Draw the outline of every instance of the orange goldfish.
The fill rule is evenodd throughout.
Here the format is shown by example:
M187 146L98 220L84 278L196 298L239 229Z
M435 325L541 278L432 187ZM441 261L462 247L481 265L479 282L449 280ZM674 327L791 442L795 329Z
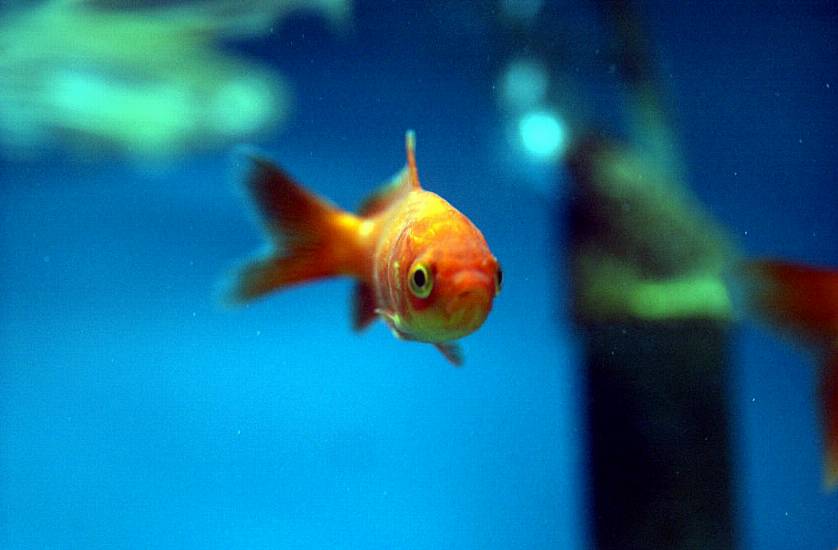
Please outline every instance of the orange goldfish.
M369 197L356 215L345 211L304 189L268 160L252 155L244 184L259 212L273 248L269 254L248 263L236 274L230 298L235 302L244 302L290 285L336 276L348 276L357 280L354 295L354 328L361 330L379 316L385 321L395 336L401 339L432 343L455 365L462 364L462 354L456 340L473 332L483 324L501 287L502 271L482 234L470 220L438 195L421 188L415 159L415 136L409 131L406 135L407 164L391 181Z
M778 261L763 261L750 264L748 270L757 283L754 287L754 306L762 316L779 327L787 329L814 345L821 358L821 382L822 414L825 431L825 480L827 487L834 488L838 482L838 271L834 271Z

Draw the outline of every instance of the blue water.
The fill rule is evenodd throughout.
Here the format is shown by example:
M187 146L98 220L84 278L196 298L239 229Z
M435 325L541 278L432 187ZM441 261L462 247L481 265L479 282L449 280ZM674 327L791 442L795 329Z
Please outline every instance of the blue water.
M580 354L566 311L568 286L552 200L561 199L562 178L550 200L526 173L545 170L521 158L518 172L512 171L494 88L500 53L468 4L405 9L384 3L357 6L352 33L338 37L313 18L291 18L272 37L235 46L273 61L295 88L295 112L284 129L257 141L301 181L348 208L403 165L403 132L416 129L420 175L425 187L446 197L481 228L504 269L504 290L484 328L464 341L467 367L453 370L431 346L396 341L380 323L359 336L348 328L349 281L335 280L283 292L239 310L224 310L214 299L220 277L263 241L230 177L232 147L182 156L166 166L145 167L116 157L85 163L56 149L39 158L2 157L0 178L0 548L586 548L590 541ZM748 255L771 255L838 267L838 140L838 20L827 2L792 9L753 3L722 13L705 3L653 3L645 11L670 91L693 190ZM735 446L735 510L742 548L832 548L838 541L838 493L823 493L814 364L804 350L744 318L736 330L730 397ZM614 86L596 100L605 104L620 91ZM574 16L595 30L595 18Z

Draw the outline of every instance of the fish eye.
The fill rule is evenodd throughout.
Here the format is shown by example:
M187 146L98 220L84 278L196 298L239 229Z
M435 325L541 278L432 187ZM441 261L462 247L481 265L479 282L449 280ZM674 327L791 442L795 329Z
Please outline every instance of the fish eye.
M414 295L420 298L427 298L430 294L433 287L433 277L425 264L417 264L412 270L409 277L409 288Z
M496 295L500 293L502 287L502 283L503 277L502 269L499 264L495 276L495 287Z

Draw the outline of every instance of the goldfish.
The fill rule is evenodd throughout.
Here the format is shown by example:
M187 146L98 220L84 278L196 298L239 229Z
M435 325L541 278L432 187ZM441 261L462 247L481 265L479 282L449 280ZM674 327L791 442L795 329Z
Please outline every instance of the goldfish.
M415 156L415 134L409 130L405 136L407 164L386 184L369 196L356 214L344 210L299 185L279 167L258 154L248 154L248 167L243 183L261 219L270 244L270 251L247 263L234 274L228 297L233 303L247 302L277 290L330 277L347 276L355 279L352 316L354 328L359 331L380 317L398 339L433 344L453 365L462 365L463 355L457 340L477 330L485 321L502 286L502 270L481 232L468 218L437 194L424 190L420 184Z
M775 260L763 260L748 263L746 271L754 282L752 290L754 308L764 319L809 343L815 351L820 361L820 394L824 427L825 465L825 485L832 490L838 485L838 271Z

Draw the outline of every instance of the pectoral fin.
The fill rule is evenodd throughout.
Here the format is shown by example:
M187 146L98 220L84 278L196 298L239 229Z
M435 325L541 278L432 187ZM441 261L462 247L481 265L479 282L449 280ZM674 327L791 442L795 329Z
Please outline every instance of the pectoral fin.
M360 281L355 287L353 297L353 328L356 330L361 330L365 328L376 318L375 295L373 288L369 285Z
M401 320L399 314L376 308L375 313L381 316L385 321L393 334L396 338L404 340L415 341L415 339L401 329ZM445 358L455 366L462 366L463 362L463 354L460 345L454 341L440 342L432 344L445 356Z
M375 309L373 313L380 315L390 329L394 337L403 340L413 340L406 332L404 332L401 327L401 320L398 314L393 312L381 309Z

